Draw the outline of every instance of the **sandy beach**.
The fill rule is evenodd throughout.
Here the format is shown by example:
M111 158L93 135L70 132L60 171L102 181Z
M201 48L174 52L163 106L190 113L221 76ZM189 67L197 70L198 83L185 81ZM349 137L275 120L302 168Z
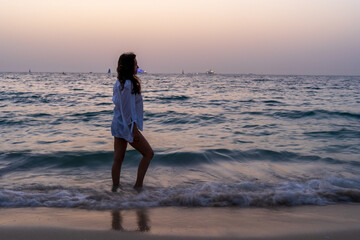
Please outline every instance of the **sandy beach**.
M345 205L313 206L270 208L187 208L175 207L109 211L94 211L74 209L44 208L34 208L0 209L0 239L116 239L245 239L358 239L360 232L360 204L347 204Z

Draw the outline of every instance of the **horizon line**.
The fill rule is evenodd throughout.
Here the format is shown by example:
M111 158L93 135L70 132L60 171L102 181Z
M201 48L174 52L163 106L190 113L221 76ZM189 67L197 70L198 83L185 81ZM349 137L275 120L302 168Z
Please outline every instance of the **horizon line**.
M359 74L312 74L304 73L306 74L292 73L287 74L285 73L226 73L216 72L215 76L216 75L262 75L283 76L360 76L360 72ZM31 71L30 73L58 73L63 74L61 73L76 74L110 74L106 72L91 72L93 71L86 72L58 71ZM206 72L190 72L182 74L181 72L162 72L156 73L148 72L144 74L139 74L137 75L158 74L177 74L182 75L193 74L197 75L198 74L202 74L206 75ZM0 71L0 73L26 73L30 74L26 71ZM115 71L114 73L109 73L111 74L117 73Z

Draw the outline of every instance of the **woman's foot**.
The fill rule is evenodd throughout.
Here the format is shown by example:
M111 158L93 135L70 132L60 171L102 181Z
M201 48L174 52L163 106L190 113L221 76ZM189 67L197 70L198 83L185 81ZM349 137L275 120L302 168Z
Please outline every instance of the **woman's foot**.
M119 187L119 185L113 185L111 191L113 192L117 192L117 190Z
M136 186L136 184L133 188L139 193L142 191L142 186Z

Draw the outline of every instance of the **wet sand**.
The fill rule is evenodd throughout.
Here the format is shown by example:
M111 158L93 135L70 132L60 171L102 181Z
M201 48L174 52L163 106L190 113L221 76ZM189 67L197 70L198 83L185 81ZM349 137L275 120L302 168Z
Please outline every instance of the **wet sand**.
M360 204L344 204L343 205L313 206L270 208L194 208L172 207L128 210L104 211L94 211L74 209L44 208L24 208L0 209L0 239L87 239L91 240L100 239L226 239L353 239L359 239L360 233Z

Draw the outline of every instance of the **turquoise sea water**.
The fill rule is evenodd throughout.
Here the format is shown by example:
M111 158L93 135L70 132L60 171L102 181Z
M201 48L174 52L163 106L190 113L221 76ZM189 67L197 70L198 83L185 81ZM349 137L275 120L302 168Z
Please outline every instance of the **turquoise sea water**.
M308 204L320 205L344 202L360 202L360 76L298 76L174 74L141 74L144 102L144 134L156 152L145 179L145 189L140 193L132 190L140 157L130 146L126 155L121 178L122 191L111 193L111 174L113 139L110 132L113 105L111 99L115 75L72 73L0 73L0 207L30 207L35 206L100 209L176 206L227 206L246 207L291 206Z

